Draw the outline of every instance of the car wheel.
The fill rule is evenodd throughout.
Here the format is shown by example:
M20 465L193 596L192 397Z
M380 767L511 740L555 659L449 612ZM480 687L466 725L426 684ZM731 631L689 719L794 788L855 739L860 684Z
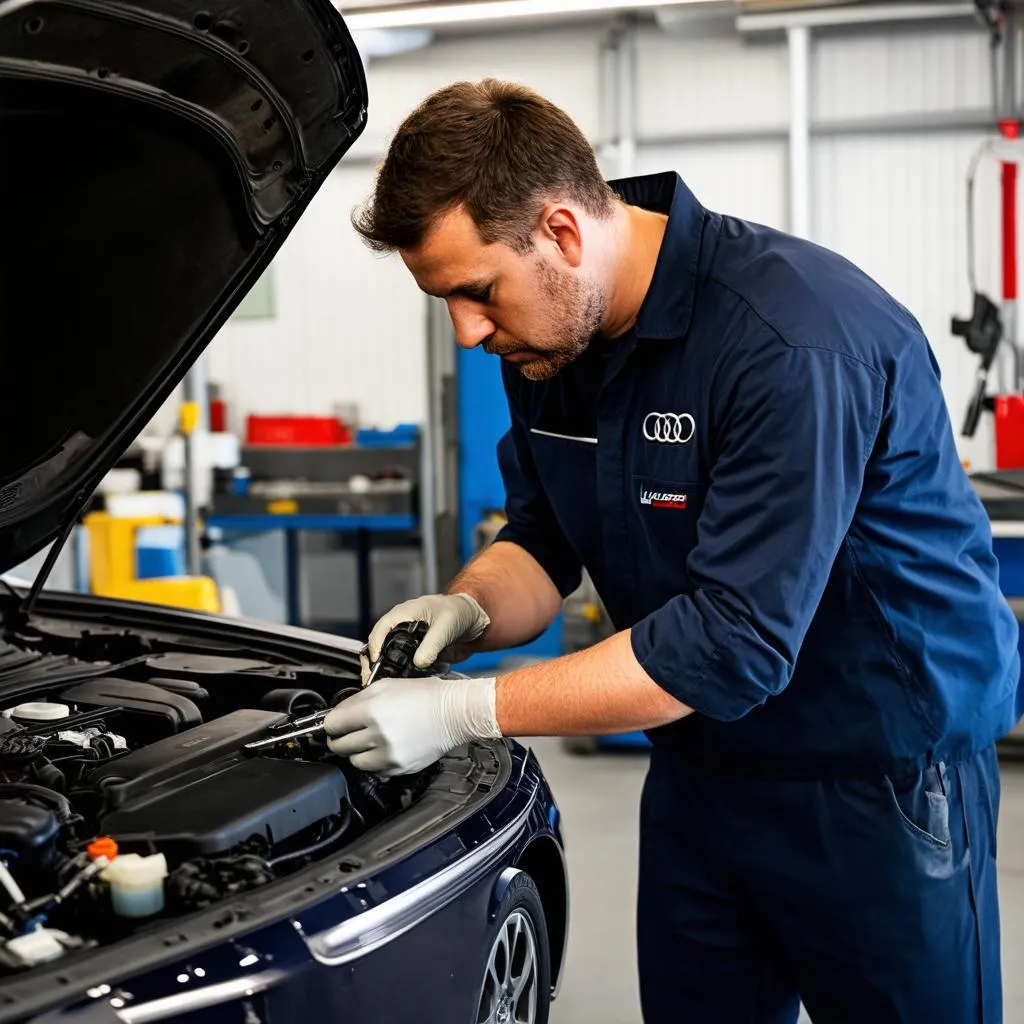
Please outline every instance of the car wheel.
M535 883L529 875L519 870L509 883L495 917L495 926L490 935L490 945L474 1024L547 1024L550 1004L550 954L543 906Z

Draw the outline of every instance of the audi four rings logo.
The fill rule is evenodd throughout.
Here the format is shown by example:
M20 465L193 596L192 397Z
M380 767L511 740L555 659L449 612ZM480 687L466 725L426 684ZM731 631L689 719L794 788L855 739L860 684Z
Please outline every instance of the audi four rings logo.
M692 415L688 413L672 413L650 412L643 421L643 435L648 441L672 444L685 444L693 438L695 431L695 421Z

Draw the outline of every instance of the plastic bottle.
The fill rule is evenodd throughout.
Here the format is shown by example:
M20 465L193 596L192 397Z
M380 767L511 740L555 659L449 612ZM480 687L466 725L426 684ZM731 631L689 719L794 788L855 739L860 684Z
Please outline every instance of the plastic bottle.
M41 722L58 720L70 716L70 707L66 704L44 701L20 704L9 711L9 715L18 721Z
M164 854L145 855L120 853L103 871L99 877L110 885L113 910L123 917L146 917L158 913L164 907L164 880L167 874L166 860Z

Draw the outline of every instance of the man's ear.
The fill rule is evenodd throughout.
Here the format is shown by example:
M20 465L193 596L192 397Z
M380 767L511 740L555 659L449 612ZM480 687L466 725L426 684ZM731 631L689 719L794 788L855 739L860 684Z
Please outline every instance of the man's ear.
M556 246L564 260L573 268L579 267L582 259L582 238L581 225L575 213L565 205L553 203L545 207L540 216L538 227L541 244L546 243Z

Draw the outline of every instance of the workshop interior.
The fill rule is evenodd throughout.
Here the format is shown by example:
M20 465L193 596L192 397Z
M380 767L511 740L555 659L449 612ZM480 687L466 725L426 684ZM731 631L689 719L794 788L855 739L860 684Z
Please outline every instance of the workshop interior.
M403 600L439 591L501 532L507 512L496 447L511 423L497 358L457 346L445 302L421 294L400 260L369 253L350 225L399 122L431 90L447 82L493 75L524 82L565 107L589 136L608 179L675 169L705 206L803 236L854 260L919 318L937 358L959 454L990 520L1002 591L1024 622L1024 14L1018 0L484 0L123 0L0 0L0 183L7 198L0 267L0 379L5 385L0 472L0 1021L75 1021L288 1021L326 1009L338 1020L624 1024L641 1021L635 975L636 810L651 744L641 731L473 746L420 773L385 781L353 769L324 745L323 718L361 687L359 653L377 619ZM1003 789L999 850L1006 1024L1024 1024L1024 724L999 744ZM526 645L472 656L452 669L482 676L584 650L615 631L587 575L549 628ZM537 993L524 1015L486 980L509 966L507 921L528 933ZM391 634L374 672L409 677L423 624L409 623ZM496 905L480 888L486 874L505 879ZM514 892L516 871L532 878L527 894Z

